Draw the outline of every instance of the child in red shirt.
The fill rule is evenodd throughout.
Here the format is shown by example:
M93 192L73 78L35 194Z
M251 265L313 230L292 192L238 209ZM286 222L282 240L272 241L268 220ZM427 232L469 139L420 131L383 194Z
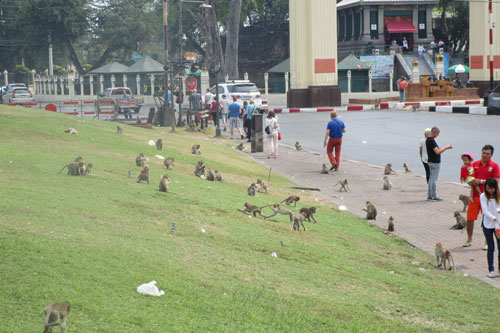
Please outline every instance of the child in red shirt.
M471 181L475 179L475 172L473 167L472 166L473 157L471 153L467 152L463 154L462 153L461 157L464 164L461 168L460 179L461 183L465 182L465 183L469 184ZM480 196L481 192L480 187L478 186L472 187L471 185L470 201L473 202L474 192L474 190L476 190Z

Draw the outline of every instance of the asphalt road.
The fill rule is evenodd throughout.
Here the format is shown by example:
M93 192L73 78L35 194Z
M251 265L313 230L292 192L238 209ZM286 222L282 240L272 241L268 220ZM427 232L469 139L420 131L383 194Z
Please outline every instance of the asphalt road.
M389 162L393 164L393 168L397 170L403 170L403 163L407 161L415 173L425 174L418 152L419 143L426 127L437 126L442 130L436 142L441 147L451 143L454 149L443 152L439 177L458 182L461 164L460 154L467 151L471 152L476 160L480 158L481 148L486 144L490 144L500 150L500 117L490 116L438 113L423 111L418 112L404 111L343 111L338 113L339 118L345 122L346 128L342 148L342 157L353 160L382 166ZM298 140L305 149L323 153L327 151L323 146L323 141L329 116L328 112L323 113L296 113L279 115L279 121L284 144L294 145ZM499 151L492 157L495 162L500 163Z

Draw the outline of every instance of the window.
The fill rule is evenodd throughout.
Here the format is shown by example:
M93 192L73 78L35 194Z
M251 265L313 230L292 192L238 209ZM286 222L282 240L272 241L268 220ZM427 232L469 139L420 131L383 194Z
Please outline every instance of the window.
M379 38L378 33L378 12L376 11L370 11L370 35L371 39L377 39Z
M228 85L227 87L229 92L232 93L242 93L259 92L259 91L255 85L256 84L241 84L237 85Z
M420 39L424 39L427 38L426 15L426 11L424 10L419 10L418 13L418 36Z

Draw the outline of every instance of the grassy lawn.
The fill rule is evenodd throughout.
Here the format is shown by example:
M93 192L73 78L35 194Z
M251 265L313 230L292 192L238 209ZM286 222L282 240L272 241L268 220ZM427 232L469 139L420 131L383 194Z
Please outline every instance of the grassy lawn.
M369 223L349 213L336 210L334 206L315 200L314 194L289 189L290 180L272 174L269 193L250 197L245 193L249 184L259 178L267 180L268 170L231 148L235 144L223 139L214 139L206 133L189 133L181 129L172 134L168 128L150 130L126 126L123 135L116 134L116 123L85 119L38 110L0 106L0 302L0 332L34 332L43 330L43 308L50 303L68 301L73 305L68 320L68 332L393 332L444 331L469 332L499 332L497 320L500 314L500 290L459 273L435 269L435 258L407 245L403 240L386 235ZM284 215L266 221L237 212L246 201L259 205L280 201L292 193L301 195L300 207L316 205L318 224L306 223L307 232L291 232L291 224ZM80 155L94 166L91 177L68 176L59 169ZM175 168L169 172L172 193L158 192L159 178L166 172L156 154L175 158ZM135 158L140 151L150 159L151 185L134 183L140 168L135 166ZM220 170L224 182L210 182L194 176L194 165L201 158L209 168ZM160 297L143 296L136 292L137 286L152 280L166 293ZM163 152L148 145L148 141L163 138ZM191 155L190 150L194 143L201 143L202 156ZM77 128L79 136L64 134L66 127ZM175 233L171 233L172 221L176 224Z

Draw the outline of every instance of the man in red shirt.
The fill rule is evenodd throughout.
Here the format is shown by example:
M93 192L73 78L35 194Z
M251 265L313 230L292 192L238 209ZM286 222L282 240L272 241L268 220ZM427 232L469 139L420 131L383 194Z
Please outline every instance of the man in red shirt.
M494 150L493 146L489 145L485 145L482 149L481 159L472 163L472 167L474 168L475 175L475 179L470 182L469 185L474 187L479 185L481 192L484 192L484 184L487 178L495 178L498 182L500 179L500 170L498 164L492 161L491 160ZM474 190L473 202L469 201L467 212L467 223L466 227L467 235L467 242L462 246L467 247L471 246L474 224L474 222L477 218L481 209L480 201L478 192Z

